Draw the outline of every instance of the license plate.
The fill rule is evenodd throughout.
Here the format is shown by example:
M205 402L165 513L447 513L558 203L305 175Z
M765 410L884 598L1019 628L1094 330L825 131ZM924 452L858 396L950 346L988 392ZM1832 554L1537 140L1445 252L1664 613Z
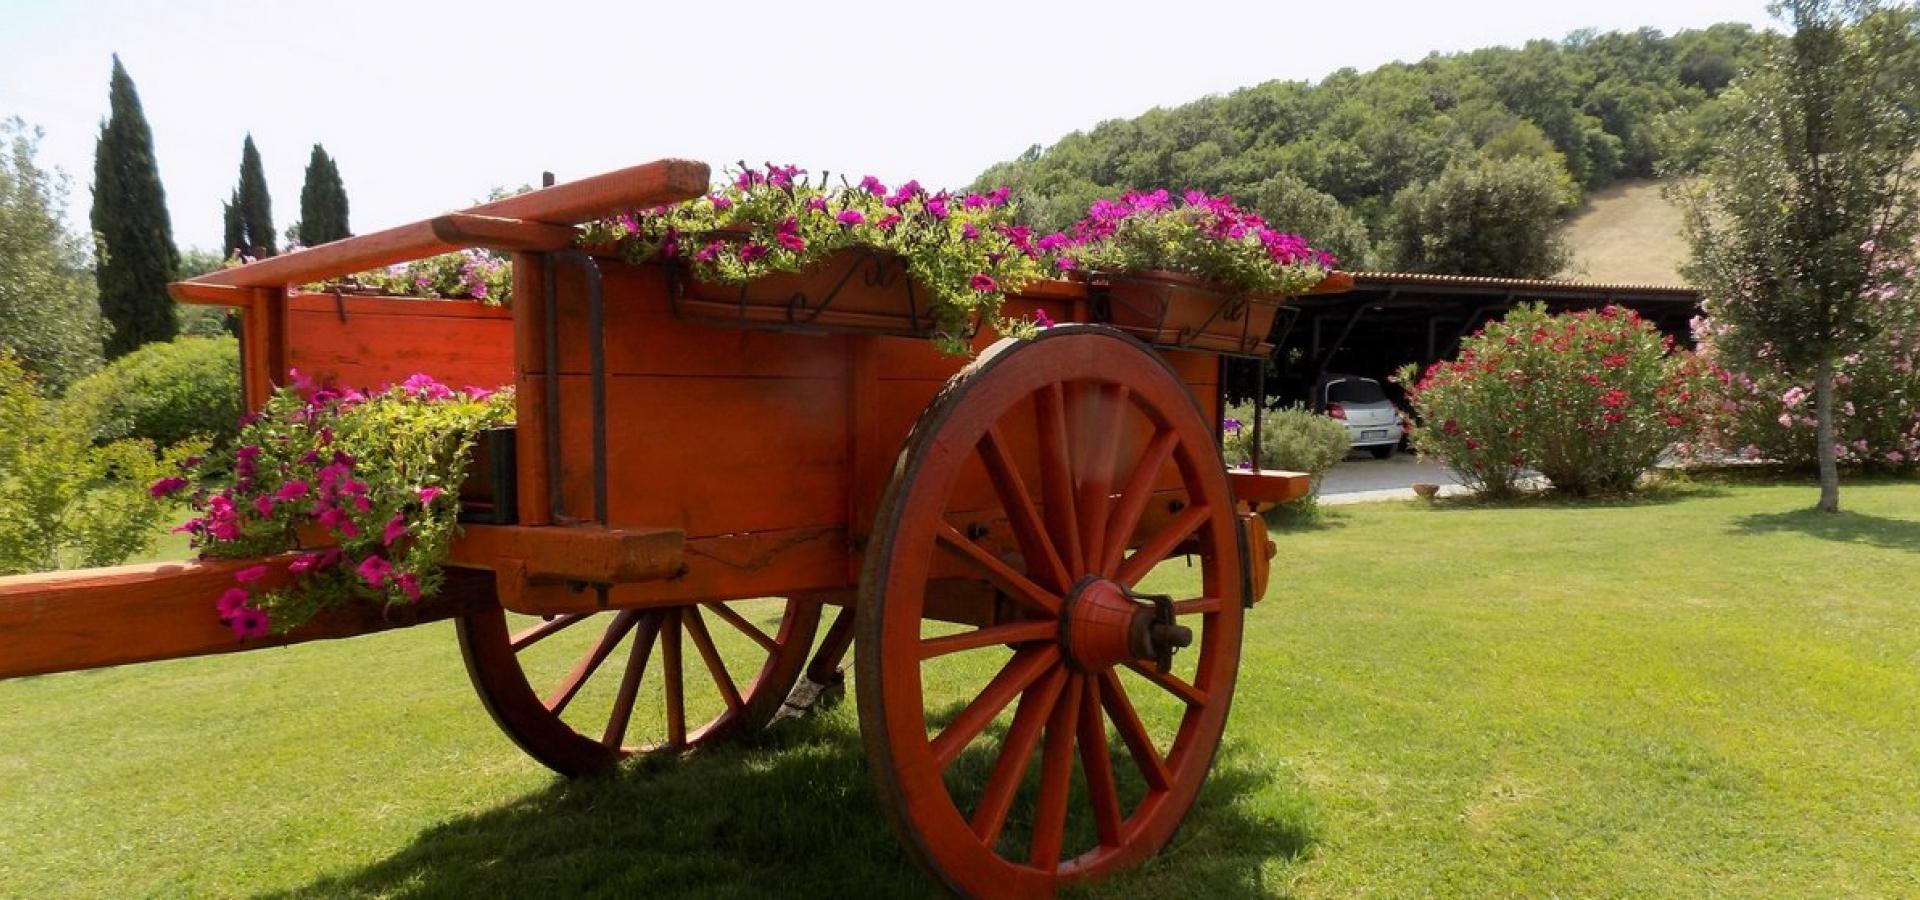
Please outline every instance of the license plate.
M1361 440L1385 439L1389 434L1389 430L1372 430L1362 431L1361 436Z

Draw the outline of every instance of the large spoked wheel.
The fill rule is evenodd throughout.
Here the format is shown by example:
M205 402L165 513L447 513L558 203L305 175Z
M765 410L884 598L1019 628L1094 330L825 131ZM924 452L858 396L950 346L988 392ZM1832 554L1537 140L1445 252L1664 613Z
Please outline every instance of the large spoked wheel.
M1052 329L1030 342L1001 341L956 378L916 424L879 514L859 596L855 666L863 736L884 808L904 845L952 888L965 895L1039 894L1133 864L1165 846L1192 805L1220 743L1238 668L1246 577L1231 493L1210 426L1181 381L1154 352L1112 330L1083 326ZM999 592L990 621L971 628L935 622L952 584L984 579ZM1156 570L1163 561L1185 555L1194 566Z
M820 617L820 605L796 600L767 599L559 616L551 619L511 616L497 605L464 615L456 624L471 681L500 727L529 755L563 775L580 776L600 771L633 754L692 750L767 725L776 714L806 662Z

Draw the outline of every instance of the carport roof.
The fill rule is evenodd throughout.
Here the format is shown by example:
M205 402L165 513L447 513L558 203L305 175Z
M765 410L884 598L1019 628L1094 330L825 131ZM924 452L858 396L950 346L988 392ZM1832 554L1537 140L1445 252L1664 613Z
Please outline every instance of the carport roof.
M1634 283L1589 282L1555 279L1538 279L1386 272L1351 272L1352 292L1376 292L1384 290L1412 289L1422 293L1494 294L1511 296L1517 299L1584 299L1601 301L1626 298L1676 301L1692 303L1699 300L1699 293L1689 286Z

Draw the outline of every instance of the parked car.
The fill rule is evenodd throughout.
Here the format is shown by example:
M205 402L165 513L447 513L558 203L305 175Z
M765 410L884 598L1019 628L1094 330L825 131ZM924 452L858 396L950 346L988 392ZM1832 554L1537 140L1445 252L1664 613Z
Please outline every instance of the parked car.
M1405 437L1407 426L1398 409L1377 380L1353 375L1330 375L1320 379L1314 388L1312 405L1318 411L1345 424L1349 428L1352 448L1365 448L1377 459L1390 459Z

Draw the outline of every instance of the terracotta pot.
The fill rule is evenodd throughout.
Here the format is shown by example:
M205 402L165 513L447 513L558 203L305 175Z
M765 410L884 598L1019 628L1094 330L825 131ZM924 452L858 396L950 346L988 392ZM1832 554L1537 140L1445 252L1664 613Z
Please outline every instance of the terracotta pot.
M1411 486L1416 495L1423 499L1430 500L1434 499L1437 495L1440 485L1432 483L1414 483Z
M1158 271L1093 273L1092 282L1096 293L1104 293L1104 303L1097 304L1104 321L1130 333L1155 346L1251 355L1270 352L1269 334L1284 298L1238 290L1180 273Z

